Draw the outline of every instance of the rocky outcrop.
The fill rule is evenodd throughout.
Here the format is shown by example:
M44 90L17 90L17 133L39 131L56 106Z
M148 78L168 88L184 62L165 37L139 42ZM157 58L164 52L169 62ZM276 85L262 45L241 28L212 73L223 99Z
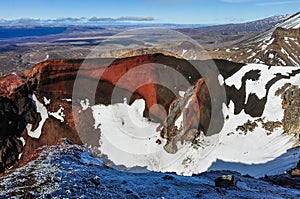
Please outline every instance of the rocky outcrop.
M299 138L300 132L300 89L298 86L287 83L281 89L277 90L276 94L281 96L282 100L282 107L284 110L284 117L282 121L284 130L286 134L287 133L295 135L295 137Z
M298 187L278 186L260 179L256 179L248 176L244 176L236 172L224 171L215 171L207 172L189 177L177 175L173 173L151 172L142 173L138 174L130 172L124 172L109 168L97 158L95 158L89 153L89 149L83 146L71 145L67 142L63 142L56 146L44 147L39 150L35 158L23 167L19 168L4 176L0 177L0 197L3 198L77 198L81 197L92 198L161 198L167 196L171 198L203 198L203 196L210 198L246 198L263 198L267 196L271 198L300 198L300 192ZM223 175L223 182L217 182L217 188L214 180ZM295 183L300 182L296 179L293 179Z
M219 58L231 60L235 62L244 63L263 63L272 66L300 66L300 60L299 56L300 52L300 29L298 25L300 20L300 13L297 13L281 23L266 31L258 35L246 40L242 41L235 46L229 48L219 49L209 52L213 58Z
M232 187L230 188L236 187L238 179L233 175L224 175L222 176L221 176L215 179L215 186L217 187L228 188Z
M266 176L262 178L260 178L275 185L276 185L284 187L291 188L298 190L300 189L300 183L299 179L300 173L300 161L299 161L295 168L290 170L283 174L271 176Z
M185 142L193 142L200 133L201 132L207 132L209 126L211 114L211 101L208 89L203 79L199 79L195 86L189 88L183 98L180 98L176 100L171 104L168 115L165 121L163 130L162 131L162 137L167 139L167 143L164 147L167 152L172 153L176 153L178 149L178 143L182 144Z
M287 36L292 37L299 37L300 32L300 28L292 29L287 29L279 27L277 27L273 33L272 37L273 36L274 38L281 39L285 39L283 38Z
M23 146L21 141L19 138L22 134L28 123L33 124L32 128L35 129L37 126L41 116L37 112L36 107L34 103L31 98L32 92L31 88L26 84L24 79L21 78L16 75L9 75L1 80L0 87L0 133L0 172L3 172L5 168L13 166L19 158L19 154L23 151Z

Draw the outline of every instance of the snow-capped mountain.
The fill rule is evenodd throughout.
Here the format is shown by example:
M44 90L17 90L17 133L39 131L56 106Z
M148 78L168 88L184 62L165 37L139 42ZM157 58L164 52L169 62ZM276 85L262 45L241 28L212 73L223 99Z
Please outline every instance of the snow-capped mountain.
M236 62L251 63L261 63L269 65L286 66L300 66L300 13L296 14L291 16L284 21L278 24L274 27L254 37L244 41L237 45L233 47L224 49L219 52L214 53L217 54L222 56L214 56L217 57L229 59Z
M262 41L271 39L271 37L276 29L277 28L292 29L296 29L300 28L300 12L297 13L289 17L285 20L283 22L279 23L272 28L262 33L257 36L246 41L244 42L255 43L260 42Z

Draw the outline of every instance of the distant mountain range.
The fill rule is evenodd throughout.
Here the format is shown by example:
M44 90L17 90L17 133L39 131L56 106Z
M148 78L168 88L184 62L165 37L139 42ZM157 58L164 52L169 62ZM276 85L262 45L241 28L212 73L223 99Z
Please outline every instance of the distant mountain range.
M141 22L154 21L155 19L151 17L130 17L110 18L99 18L95 17L89 18L83 17L79 18L67 17L66 18L48 19L44 19L24 18L14 19L12 20L0 19L0 25L4 26L9 25L9 26L20 25L77 25L90 24L94 24L105 23L103 24L112 23L123 23L121 24L128 22Z
M272 28L283 21L290 16L288 15L277 15L279 16L274 16L262 19L249 22L234 24L215 25L211 26L201 27L197 28L193 27L176 29L179 31L191 37L196 40L202 45L208 46L213 48L223 46L231 46L231 45L252 37L268 29Z
M0 19L0 26L10 26L33 25L130 25L134 24L153 25L153 24L158 25L172 25L169 23L157 23L154 18L150 17L130 17L108 18L102 18L94 17L90 18L84 17L77 18L69 17L65 17L67 18L47 19L21 18L9 20L7 19ZM264 26L270 24L278 23L287 17L289 15L278 15L251 22L241 23L245 26L255 26L259 27L263 25ZM214 24L188 24L187 27L194 26L211 26ZM183 25L185 24L175 24L177 25Z
M273 48L268 51L269 54L258 52L261 44L266 36L271 37L276 27L281 27L281 25L298 24L297 15L280 15L245 23L220 25L186 24L159 24L149 18L108 18L66 18L46 20L32 19L0 20L0 72L5 73L26 68L30 68L34 65L46 59L84 59L89 53L91 48L100 44L105 40L112 36L130 29L152 27L173 29L186 35L197 41L201 45L208 48L211 58L225 59L237 62L247 63L260 62L272 65L283 65L282 59L286 65L294 65L300 59L291 54L297 55L297 51L291 52L293 48L298 48L299 40L292 40L296 37L291 37L292 41L284 41L287 45L283 46L284 51L279 47ZM184 53L186 59L197 58L192 50ZM277 58L272 49L279 49L277 54L281 56ZM283 55L287 51L294 61ZM141 42L146 45L148 41L146 38ZM258 49L254 58L251 54ZM271 62L269 56L272 58L274 54L274 61ZM181 49L179 55L183 52L181 47L177 49ZM291 49L287 48L290 43ZM264 39L259 41L259 38Z
M66 17L68 18L48 19L42 19L24 18L9 20L4 19L0 19L0 26L68 26L72 25L83 26L95 26L100 25L104 26L109 25L107 26L114 25L133 25L154 26L152 25L159 26L177 26L179 25L185 27L199 27L213 25L211 24L183 24L161 23L157 23L154 18L150 17L131 17L109 18L99 18L95 17L89 18L84 17L78 18Z

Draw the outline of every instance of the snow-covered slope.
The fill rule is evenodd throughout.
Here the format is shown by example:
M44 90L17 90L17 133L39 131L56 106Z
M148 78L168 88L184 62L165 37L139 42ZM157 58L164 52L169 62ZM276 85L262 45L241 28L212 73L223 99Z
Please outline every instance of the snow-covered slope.
M300 13L297 13L289 18L283 22L268 30L254 37L249 39L242 42L236 46L230 48L222 49L219 53L223 59L229 59L235 62L254 63L262 63L270 65L287 66L292 65L299 66L300 64Z
M260 42L264 40L269 40L271 37L273 33L278 27L288 29L295 29L300 28L300 12L291 16L282 22L278 24L274 27L262 33L255 37L250 39L249 42L249 43L253 43Z
M163 148L165 141L160 135L160 125L147 120L142 116L146 105L142 99L136 101L130 106L125 102L107 106L101 105L95 105L91 107L95 121L94 128L101 132L101 137L99 141L101 155L105 156L116 165L122 165L128 167L145 167L152 171L175 172L179 174L188 175L199 173L209 170L226 170L230 169L257 177L279 174L295 166L299 159L300 155L299 151L286 152L298 142L297 132L287 132L284 122L287 112L282 106L282 96L291 84L296 86L300 85L299 67L270 67L260 64L248 64L222 82L229 88L241 91L240 95L245 92L238 100L228 94L230 101L228 105L224 104L222 112L225 119L223 128L219 134L206 137L200 134L196 143L182 143L178 145L180 149L176 154L169 154ZM260 116L252 116L258 110L262 109ZM256 73L257 78L247 77L250 73ZM278 90L284 87L282 93L278 94ZM177 122L180 127L183 122Z
M289 29L293 29L300 28L300 12L298 13L297 13L294 15L293 15L286 20L280 24L279 23L278 27Z

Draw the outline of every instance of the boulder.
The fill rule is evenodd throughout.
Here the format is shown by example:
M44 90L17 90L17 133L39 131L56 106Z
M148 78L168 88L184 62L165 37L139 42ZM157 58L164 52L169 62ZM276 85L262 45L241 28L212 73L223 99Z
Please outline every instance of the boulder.
M215 185L216 187L229 188L236 187L237 181L238 181L234 175L224 175L215 179Z

